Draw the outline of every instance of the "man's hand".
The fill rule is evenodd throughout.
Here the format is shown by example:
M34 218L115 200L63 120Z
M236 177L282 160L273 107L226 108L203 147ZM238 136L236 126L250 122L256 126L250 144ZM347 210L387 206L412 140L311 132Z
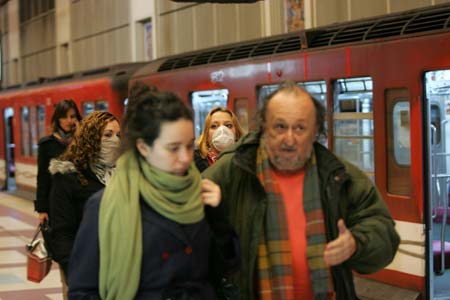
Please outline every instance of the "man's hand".
M356 250L356 242L352 234L345 225L344 221L341 219L338 220L339 237L326 245L324 253L324 259L326 263L329 267L341 264L353 255Z
M212 181L208 179L202 179L201 186L202 184L202 189L201 193L202 197L202 201L204 205L209 205L213 207L217 207L219 204L221 200L221 191L219 186Z

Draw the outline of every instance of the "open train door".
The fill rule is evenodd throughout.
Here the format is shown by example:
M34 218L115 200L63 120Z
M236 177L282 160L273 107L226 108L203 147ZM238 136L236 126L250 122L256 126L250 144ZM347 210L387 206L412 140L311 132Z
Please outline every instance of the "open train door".
M14 153L15 145L13 133L13 123L14 111L12 107L8 107L3 110L4 129L5 129L4 135L5 139L5 183L4 190L15 190L16 187L15 182L15 168Z
M428 133L425 143L427 156L426 164L428 173L425 184L428 188L426 198L426 207L427 241L428 257L427 275L429 287L429 299L438 300L450 299L450 211L449 207L450 165L450 70L437 70L425 73L425 93L424 110L425 114L424 131Z

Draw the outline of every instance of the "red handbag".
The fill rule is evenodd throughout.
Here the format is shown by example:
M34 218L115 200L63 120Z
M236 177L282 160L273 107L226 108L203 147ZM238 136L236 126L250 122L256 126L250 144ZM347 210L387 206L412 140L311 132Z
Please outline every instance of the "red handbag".
M38 283L42 281L50 271L52 263L52 259L47 250L43 239L37 239L37 237L41 231L45 230L44 225L39 224L34 236L30 243L26 244L27 260L27 280Z

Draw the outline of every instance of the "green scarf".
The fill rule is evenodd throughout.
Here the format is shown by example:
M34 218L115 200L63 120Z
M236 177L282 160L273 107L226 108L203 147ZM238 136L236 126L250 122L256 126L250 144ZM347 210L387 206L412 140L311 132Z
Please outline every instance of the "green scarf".
M100 254L99 293L102 300L121 300L134 299L139 286L141 269L142 253L142 226L139 196L142 195L146 203L163 216L178 223L186 224L195 223L203 219L204 211L201 199L201 177L194 164L191 165L186 176L177 176L159 170L151 166L142 159L138 159L133 151L128 151L118 159L116 172L109 185L105 189L100 205L99 220L99 242Z

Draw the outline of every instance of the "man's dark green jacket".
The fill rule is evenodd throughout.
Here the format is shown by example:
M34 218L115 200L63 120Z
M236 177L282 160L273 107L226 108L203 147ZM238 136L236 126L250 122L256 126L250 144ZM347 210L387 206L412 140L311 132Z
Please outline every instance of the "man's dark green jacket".
M352 271L364 274L375 272L389 264L393 259L399 244L399 237L394 227L394 223L384 202L371 180L358 168L338 158L327 149L316 142L314 148L317 159L322 205L326 224L326 235L328 242L338 237L337 221L342 218L356 240L357 249L351 258L344 263L331 268L334 285L338 300L350 300L357 299L354 288ZM203 176L212 180L220 186L222 193L222 201L221 205L227 217L235 229L240 239L242 262L241 271L232 279L240 287L241 299L246 300L257 299L255 288L255 279L257 251L267 204L266 194L256 175L256 154L260 139L260 133L254 132L245 136L236 144L222 153L219 160L204 172Z

